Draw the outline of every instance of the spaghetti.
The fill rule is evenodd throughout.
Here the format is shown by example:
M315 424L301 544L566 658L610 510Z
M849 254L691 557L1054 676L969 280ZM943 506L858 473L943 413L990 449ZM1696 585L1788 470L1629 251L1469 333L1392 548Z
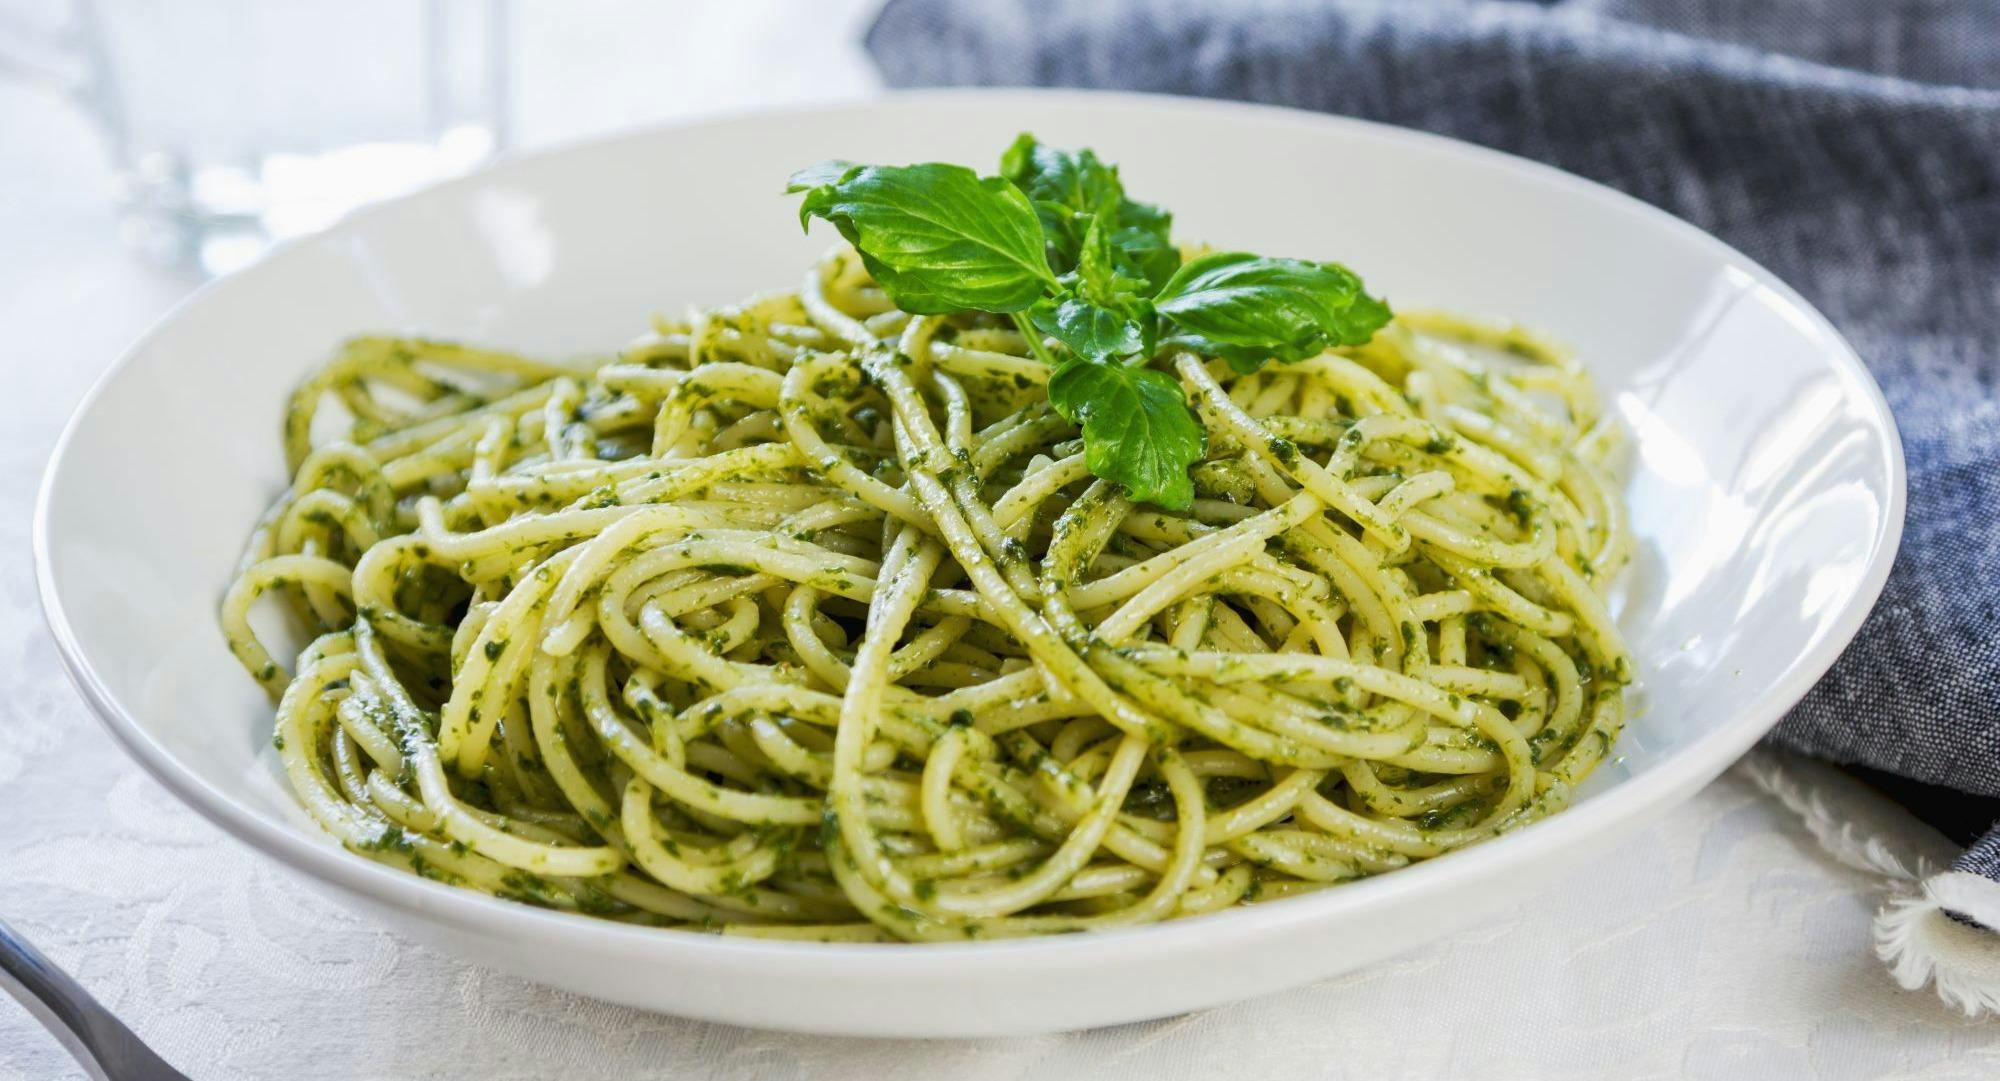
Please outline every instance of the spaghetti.
M1170 362L1210 432L1187 513L1136 505L1087 470L1077 433L1045 400L1047 370L1012 323L981 313L915 317L897 310L845 248L816 266L803 287L666 323L612 360L563 365L428 340L357 338L297 390L284 422L290 486L258 525L221 613L230 648L278 701L274 745L305 810L350 850L470 889L620 920L788 939L937 941L1063 932L1142 923L1314 890L1474 844L1559 809L1618 737L1631 665L1603 597L1628 553L1621 506L1601 464L1615 438L1580 367L1525 332L1406 313L1367 343L1247 375L1187 351ZM311 632L291 671L273 659L250 614L269 595Z

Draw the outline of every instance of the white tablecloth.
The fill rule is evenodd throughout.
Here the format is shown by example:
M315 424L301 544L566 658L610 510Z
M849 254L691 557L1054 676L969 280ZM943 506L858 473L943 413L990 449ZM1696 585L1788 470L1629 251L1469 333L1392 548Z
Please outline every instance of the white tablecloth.
M127 762L70 690L37 611L28 556L29 511L41 468L62 419L105 363L194 283L135 263L116 247L102 156L88 129L61 102L0 84L0 912L196 1081L354 1079L915 1079L1317 1077L1340 1078L1992 1078L2000 1075L2000 1026L1955 1016L1928 993L1900 992L1871 955L1867 923L1879 898L1871 881L1828 860L1794 817L1737 770L1664 818L1619 853L1513 915L1411 955L1320 985L1182 1018L1086 1033L1013 1040L924 1043L793 1037L652 1016L548 990L419 948L353 914L211 828ZM624 7L620 20L573 19L527 4L520 71L527 88L571 55L597 56L592 81L521 101L522 129L529 142L691 111L866 90L870 80L857 51L832 47L866 0L770 19L768 3L691 25ZM1841 778L1792 763L1786 768L1910 853L1948 854L1941 839ZM81 1077L24 1012L0 999L0 1081Z

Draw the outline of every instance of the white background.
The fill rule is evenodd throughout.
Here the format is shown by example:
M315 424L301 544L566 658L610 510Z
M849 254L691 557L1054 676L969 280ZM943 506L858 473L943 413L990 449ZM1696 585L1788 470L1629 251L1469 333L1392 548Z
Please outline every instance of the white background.
M646 1015L536 987L416 947L342 909L185 811L124 759L70 691L38 615L28 557L29 512L40 471L62 419L102 367L195 283L139 264L117 247L104 154L90 126L60 99L0 80L0 912L197 1081L232 1079L815 1079L1146 1077L1439 1078L1988 1078L2000 1076L2000 1025L1957 1017L1928 993L1900 992L1871 955L1867 925L1879 897L1872 882L1827 861L1795 819L1736 770L1596 868L1552 885L1542 902L1424 951L1330 983L1187 1017L1087 1033L1018 1040L921 1043L790 1037ZM714 110L866 94L876 83L855 41L870 2L597 3L520 3L515 62L517 135L528 144ZM1784 767L1908 852L1949 855L1943 841L1832 774L1791 762ZM82 1077L23 1012L0 999L0 1081Z

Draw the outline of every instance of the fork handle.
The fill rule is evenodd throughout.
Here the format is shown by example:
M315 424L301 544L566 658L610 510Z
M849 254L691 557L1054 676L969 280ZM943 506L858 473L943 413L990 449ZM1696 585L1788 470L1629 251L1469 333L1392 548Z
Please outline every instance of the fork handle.
M15 997L46 1028L54 1034L94 1081L187 1081L78 984L5 922L0 920L0 987Z

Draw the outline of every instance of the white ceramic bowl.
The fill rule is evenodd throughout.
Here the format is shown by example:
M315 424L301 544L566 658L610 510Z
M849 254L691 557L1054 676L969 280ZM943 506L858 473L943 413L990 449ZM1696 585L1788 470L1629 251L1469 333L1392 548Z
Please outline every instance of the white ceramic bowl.
M1881 589L1901 530L1905 483L1897 434L1879 391L1839 335L1788 287L1735 251L1657 210L1555 170L1429 135L1269 108L1075 92L927 93L653 131L526 157L358 215L196 295L139 342L96 387L69 426L46 476L35 534L42 601L72 676L119 741L161 782L221 827L424 941L574 991L682 1015L775 1028L876 1035L976 1035L1076 1028L1166 1015L1333 975L1407 949L1524 899L1699 788L1766 732L1836 658ZM912 947L757 942L632 927L534 909L421 880L340 850L296 811L268 748L270 706L223 647L213 614L247 528L282 485L279 415L288 388L341 338L363 330L414 331L555 353L613 348L642 328L651 311L727 301L796 280L829 236L802 237L781 185L791 169L827 157L991 163L1022 129L1058 144L1090 145L1121 166L1135 194L1178 212L1178 235L1263 252L1344 260L1393 301L1515 319L1575 345L1635 438L1628 494L1640 551L1621 610L1641 674L1636 717L1617 752L1571 810L1481 847L1306 897L1152 927L1046 940Z

